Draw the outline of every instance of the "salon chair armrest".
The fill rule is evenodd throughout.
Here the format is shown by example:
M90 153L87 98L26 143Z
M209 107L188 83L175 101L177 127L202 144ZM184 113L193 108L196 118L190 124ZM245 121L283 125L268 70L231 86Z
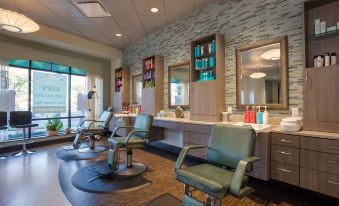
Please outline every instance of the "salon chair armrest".
M255 157L250 157L240 160L237 166L232 179L231 182L230 190L231 194L232 194L240 198L241 197L243 197L250 193L252 191L254 191L251 188L247 187L241 188L242 184L242 181L244 177L246 172L248 172L248 168L250 165L250 164L259 160L261 160L259 158Z
M205 148L205 146L199 145L188 145L190 146L185 146L181 151L175 164L175 170L179 170L181 167L186 156L189 151L189 150L194 149Z

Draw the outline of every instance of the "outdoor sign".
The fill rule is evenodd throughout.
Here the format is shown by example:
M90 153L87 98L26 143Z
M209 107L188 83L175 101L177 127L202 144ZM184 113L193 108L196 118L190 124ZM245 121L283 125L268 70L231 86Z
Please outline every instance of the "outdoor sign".
M32 107L33 113L67 113L67 75L37 71L33 71L32 80L33 78L32 87L33 87L32 94L32 100L33 104Z

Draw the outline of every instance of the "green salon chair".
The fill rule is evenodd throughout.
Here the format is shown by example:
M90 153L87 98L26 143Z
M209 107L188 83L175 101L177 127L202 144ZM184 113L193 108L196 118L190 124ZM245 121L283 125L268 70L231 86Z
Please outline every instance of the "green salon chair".
M110 149L109 149L107 170L105 172L99 168L96 169L102 174L114 173L116 175L136 176L146 171L147 169L147 165L141 163L132 161L132 153L133 149L139 148L143 148L148 140L149 132L151 128L153 121L153 116L146 114L139 114L136 118L134 126L129 126L117 127L113 132L111 136L108 141ZM133 130L125 137L117 137L116 134L117 131L123 128L130 128ZM119 159L121 150L125 150L126 154L126 164L121 164Z
M246 196L254 190L246 185L248 178L244 173L252 171L252 165L250 164L260 159L252 157L255 144L256 134L252 128L248 127L243 127L228 125L216 125L213 126L208 147L208 151L207 158L209 163L188 167L182 167L183 161L189 150L204 147L197 145L184 147L181 152L175 164L176 178L179 181L184 183L184 192L185 190L183 205L205 205L192 197L192 190L190 190L190 186L207 194L209 197L206 202L210 201L212 206L215 205L222 206L222 199L228 193L240 198Z
M99 119L100 120L93 120L87 119L83 120L79 126L77 128L77 133L72 145L69 145L63 146L64 151L65 150L73 150L77 149L79 153L82 153L101 152L107 149L106 148L105 146L95 146L95 140L99 139L95 136L108 136L109 134L109 124L111 120L113 117L113 110L110 106L106 111L103 112ZM82 148L81 149L81 145L84 141L88 143L88 147Z

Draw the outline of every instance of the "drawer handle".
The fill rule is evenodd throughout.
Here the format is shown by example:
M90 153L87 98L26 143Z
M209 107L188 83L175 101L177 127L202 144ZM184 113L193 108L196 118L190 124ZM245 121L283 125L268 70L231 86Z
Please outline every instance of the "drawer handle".
M288 143L292 143L292 141L287 140L283 139L279 139L280 142Z
M339 150L339 148L338 147L328 146L328 148L332 149Z
M277 169L283 172L291 173L292 171L286 169L280 168L278 167Z
M332 181L328 181L329 184L333 184L334 185L339 186L339 183Z
M339 162L330 160L328 162L330 163L339 165Z
M285 155L291 155L291 153L282 151L276 151L279 153Z

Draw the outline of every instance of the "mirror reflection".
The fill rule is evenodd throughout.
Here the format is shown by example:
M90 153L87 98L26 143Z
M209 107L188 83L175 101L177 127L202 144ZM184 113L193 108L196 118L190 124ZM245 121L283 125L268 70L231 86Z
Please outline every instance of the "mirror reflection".
M242 109L246 105L267 105L271 108L278 109L283 109L288 108L287 83L287 37L278 37L272 39L266 40L252 44L243 46L237 49L237 107Z
M132 77L132 99L133 103L137 104L141 104L142 87L142 75L140 74L141 75L136 75Z
M184 108L188 108L189 106L189 62L185 62L178 64L174 65L170 65L168 70L169 74L169 108L175 108L176 106L180 106Z

